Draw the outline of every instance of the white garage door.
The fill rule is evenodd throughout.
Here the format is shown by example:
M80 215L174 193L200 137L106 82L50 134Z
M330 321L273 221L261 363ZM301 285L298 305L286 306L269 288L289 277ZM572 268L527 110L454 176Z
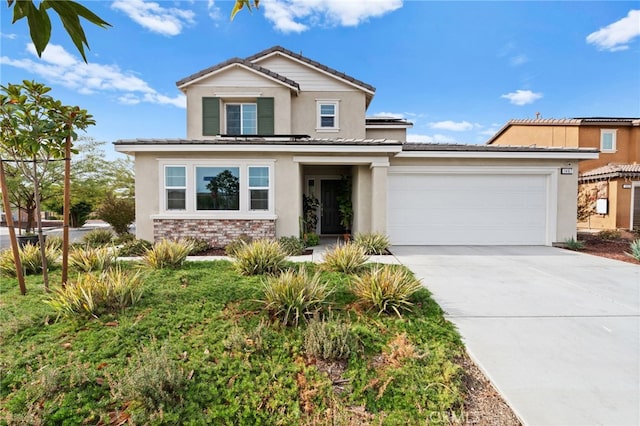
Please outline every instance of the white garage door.
M393 244L401 245L547 245L547 231L548 175L533 174L529 175L512 174L400 173L390 172L388 183L388 232Z

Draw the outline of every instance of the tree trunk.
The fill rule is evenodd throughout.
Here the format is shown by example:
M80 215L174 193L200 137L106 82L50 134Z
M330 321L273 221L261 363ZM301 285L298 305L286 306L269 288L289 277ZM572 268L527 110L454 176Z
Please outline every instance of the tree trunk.
M9 200L3 161L0 158L0 190L3 195L3 205L5 212L7 225L9 232L10 241L16 269L16 275L19 285L20 291L22 295L26 295L26 287L24 279L23 272L14 225L13 218L10 205Z
M36 159L34 156L33 161L34 190L35 206L36 204L36 218L39 241L42 266L43 279L45 292L49 293L48 267L47 263L45 243L43 235L41 213L39 183L37 172L37 166Z

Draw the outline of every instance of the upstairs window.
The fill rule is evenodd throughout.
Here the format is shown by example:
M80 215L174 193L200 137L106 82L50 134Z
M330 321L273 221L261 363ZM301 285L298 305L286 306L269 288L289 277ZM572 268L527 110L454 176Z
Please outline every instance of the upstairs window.
M603 152L616 152L616 130L606 129L601 129L601 135L600 150Z
M241 104L226 104L226 133L232 135L253 135L257 134L257 105L253 103L245 103Z
M339 131L338 101L322 100L317 100L317 131Z

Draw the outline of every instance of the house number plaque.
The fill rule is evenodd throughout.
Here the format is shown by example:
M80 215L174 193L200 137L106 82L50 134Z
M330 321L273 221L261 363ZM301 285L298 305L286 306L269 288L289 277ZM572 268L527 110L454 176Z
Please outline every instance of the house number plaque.
M573 173L573 168L561 168L561 175L572 175Z

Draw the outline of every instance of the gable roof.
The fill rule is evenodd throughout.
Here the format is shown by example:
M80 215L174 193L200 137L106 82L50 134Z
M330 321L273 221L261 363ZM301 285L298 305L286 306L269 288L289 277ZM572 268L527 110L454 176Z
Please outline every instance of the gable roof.
M539 118L533 119L511 119L486 142L487 145L490 145L511 126L588 126L593 125L640 126L640 118L605 117L583 117L581 118L573 118L553 119L555 118L543 119Z
M579 182L583 182L603 180L614 178L635 178L640 177L640 164L610 164L584 172L579 175Z
M177 87L184 92L185 87L199 80L231 67L240 66L250 71L258 73L268 78L287 86L291 89L297 92L300 88L298 83L288 78L245 59L237 58L232 58L228 60L200 71L176 82Z
M257 62L268 57L278 54L287 56L332 76L344 81L361 89L373 95L376 89L373 86L344 73L336 70L304 56L279 46L274 46L265 50L263 50L245 59L251 62Z

